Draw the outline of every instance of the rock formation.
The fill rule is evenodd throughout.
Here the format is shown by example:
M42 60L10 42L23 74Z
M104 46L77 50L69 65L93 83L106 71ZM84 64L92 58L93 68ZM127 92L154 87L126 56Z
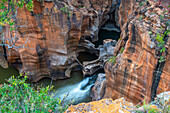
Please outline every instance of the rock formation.
M8 62L5 57L4 55L4 51L3 46L0 46L0 66L2 66L4 68L8 68ZM1 33L2 35L3 30L2 32L2 27L0 26L0 40L1 38ZM2 42L2 41L1 39L0 41L0 45Z
M100 100L104 97L106 85L106 81L105 74L101 73L100 74L99 72L98 77L92 89L91 95L92 99L92 101Z
M107 21L109 17L108 14L110 10L112 4L112 0L82 0L84 1L76 0L40 0L34 0L34 7L33 12L29 12L25 7L17 10L16 19L16 30L11 32L8 27L4 28L4 35L3 33L4 38L8 39L10 36L14 40L7 40L7 45L14 45L7 47L7 51L8 61L10 65L13 65L19 69L21 73L28 73L31 80L35 82L39 80L44 77L50 77L54 79L62 79L70 76L70 69L76 65L79 65L76 60L76 55L75 51L79 43L80 37L90 37L92 41L96 41L98 37L98 31L101 26Z
M128 101L136 104L142 102L146 97L146 102L153 100L156 94L161 92L170 90L170 55L169 57L170 51L169 45L170 43L169 34L158 36L160 34L164 34L169 29L166 22L170 17L167 11L161 6L149 0L136 2L135 0L122 0L119 11L119 20L122 33L114 51L113 56L116 57L114 62L107 62L105 66L106 80L106 89L105 98L110 96L113 100L121 97L125 97ZM123 47L124 51L120 51ZM161 16L164 15L164 17Z
M8 63L3 54L3 53L0 52L0 66L2 66L4 68L8 68Z
M25 7L18 9L15 17L16 27L15 31L10 31L8 27L3 28L3 35L1 35L0 39L5 39L7 45L6 50L8 63L18 68L21 73L28 73L30 79L35 82L44 77L49 77L55 80L70 77L71 69L78 65L82 66L84 75L90 74L90 75L94 74L97 70L102 69L105 64L106 80L106 90L103 91L103 87L95 88L94 92L98 92L101 88L103 92L96 95L95 99L102 98L105 91L104 97L115 99L123 97L129 101L135 103L142 102L145 97L148 102L154 99L156 94L170 89L170 53L169 47L170 43L169 34L165 34L168 30L167 23L170 18L168 13L164 7L150 0L145 1L139 0L121 0L121 4L119 10L117 7L120 1L120 0L34 0L34 7L33 12L29 12ZM117 17L114 21L115 22L119 19L119 23L115 23L121 29L121 35L118 42L108 39L104 41L104 45L102 45L97 48L90 42L94 42L98 40L98 31L103 25L103 29L119 31L113 24L108 22L110 18L109 15L113 12L118 12L111 15ZM82 52L87 52L98 57L91 61L80 61L78 58ZM2 54L0 60L3 61L0 65L7 67L7 62ZM114 56L106 63L110 56ZM1 54L4 50L0 50Z
M129 110L131 110L133 108L133 104L128 102L123 98L119 98L121 99L118 99L114 101L111 99L103 99L98 101L94 101L89 103L82 103L74 106L72 105L64 112L67 113L130 113Z
M82 65L83 67L83 74L86 75L92 75L98 71L104 68L105 63L110 57L111 56L113 55L113 52L115 48L115 46L117 42L116 40L108 39L104 40L103 41L103 45L101 45L97 48L95 49L99 50L98 58L94 60L90 61L84 61ZM92 51L91 49L90 51Z
M95 101L87 103L81 103L77 105L72 105L64 112L67 113L140 113L149 113L147 112L156 113L169 113L168 109L170 101L169 102L170 95L170 91L166 92L164 92L158 95L154 102L150 103L151 104L146 104L138 108L137 109L137 105L131 104L133 103L128 102L123 98L117 99L113 101L112 99L104 99L97 101Z

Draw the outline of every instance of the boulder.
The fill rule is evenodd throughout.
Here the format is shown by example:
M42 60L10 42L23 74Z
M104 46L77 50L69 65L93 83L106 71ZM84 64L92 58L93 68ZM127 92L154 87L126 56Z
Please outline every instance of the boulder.
M106 81L105 74L101 73L99 73L96 81L92 89L91 95L92 99L92 101L94 101L102 99L104 97L106 85Z
M8 63L3 54L3 53L0 52L0 66L2 66L4 68L8 68L8 66L9 68Z

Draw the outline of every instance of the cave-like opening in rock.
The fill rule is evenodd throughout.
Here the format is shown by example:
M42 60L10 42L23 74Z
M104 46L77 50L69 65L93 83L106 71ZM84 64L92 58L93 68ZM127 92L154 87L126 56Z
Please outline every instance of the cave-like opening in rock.
M85 61L92 61L98 59L98 56L95 54L87 51L83 52L85 51L81 52L79 52L77 58L81 64Z
M103 40L108 39L116 40L117 41L118 40L120 36L120 32L119 32L112 30L111 31L106 29L100 29L99 33L98 34L98 41L94 42L95 46L95 47L99 47L99 45L103 45Z

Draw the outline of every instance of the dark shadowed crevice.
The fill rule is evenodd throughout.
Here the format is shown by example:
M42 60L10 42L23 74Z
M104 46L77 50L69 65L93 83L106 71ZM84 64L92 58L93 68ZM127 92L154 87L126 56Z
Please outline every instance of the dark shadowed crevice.
M98 59L98 55L97 57L96 54L88 52L79 52L77 58L80 62L81 63L83 63L83 61L92 61Z
M120 32L115 31L111 31L103 29L102 28L99 32L98 37L99 35L99 37L98 41L94 42L96 48L97 47L100 45L103 45L103 40L108 39L112 39L117 41L118 40L120 36Z
M155 71L153 73L152 85L151 90L151 101L153 101L156 96L157 90L160 80L162 72L164 68L165 62L162 62L160 63L158 58L157 66L156 64Z

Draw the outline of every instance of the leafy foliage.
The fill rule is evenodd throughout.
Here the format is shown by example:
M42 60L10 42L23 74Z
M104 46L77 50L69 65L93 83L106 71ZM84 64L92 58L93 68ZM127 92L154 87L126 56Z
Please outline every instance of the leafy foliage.
M142 14L139 18L139 20L140 22L143 18Z
M17 78L14 78L14 76L7 80L9 84L4 83L3 85L0 85L0 112L5 113L42 113L53 112L57 111L57 113L64 112L67 108L69 106L62 104L61 100L57 98L53 98L53 96L51 93L49 96L49 92L51 89L49 86L45 87L37 88L37 90L34 89L36 88L31 87L30 84L26 83L27 76L21 79Z
M143 105L144 106L139 106L138 109L133 111L133 113L169 113L170 107L170 102L167 100L170 100L169 96L168 98L168 92L166 95L166 92L162 93L164 95L159 98L157 98L149 104L146 103L144 98Z
M168 35L170 32L170 30L167 30L167 32L166 30L164 34L157 34L156 38L154 39L158 42L157 46L161 49L159 50L161 53L165 52L165 50L164 43L165 45L164 37ZM166 59L162 56L160 56L160 58L159 62L164 62Z
M69 18L71 15L71 10L70 12L67 8L67 5L63 6L65 7L60 8L60 10L67 14L68 14Z
M144 6L144 2L142 1L139 5L140 8L143 4Z
M116 56L112 56L114 57L110 57L108 61L111 63L115 64L116 62L115 58L116 60Z
M124 49L124 47L121 47L120 51L119 52L119 53L123 53Z
M14 24L14 20L16 12L18 8L22 8L24 5L25 4L26 4L26 8L30 11L33 11L33 5L34 7L33 2L32 0L1 0L0 3L0 26L10 25L11 27L10 31L11 30L15 29L13 28L12 28Z

